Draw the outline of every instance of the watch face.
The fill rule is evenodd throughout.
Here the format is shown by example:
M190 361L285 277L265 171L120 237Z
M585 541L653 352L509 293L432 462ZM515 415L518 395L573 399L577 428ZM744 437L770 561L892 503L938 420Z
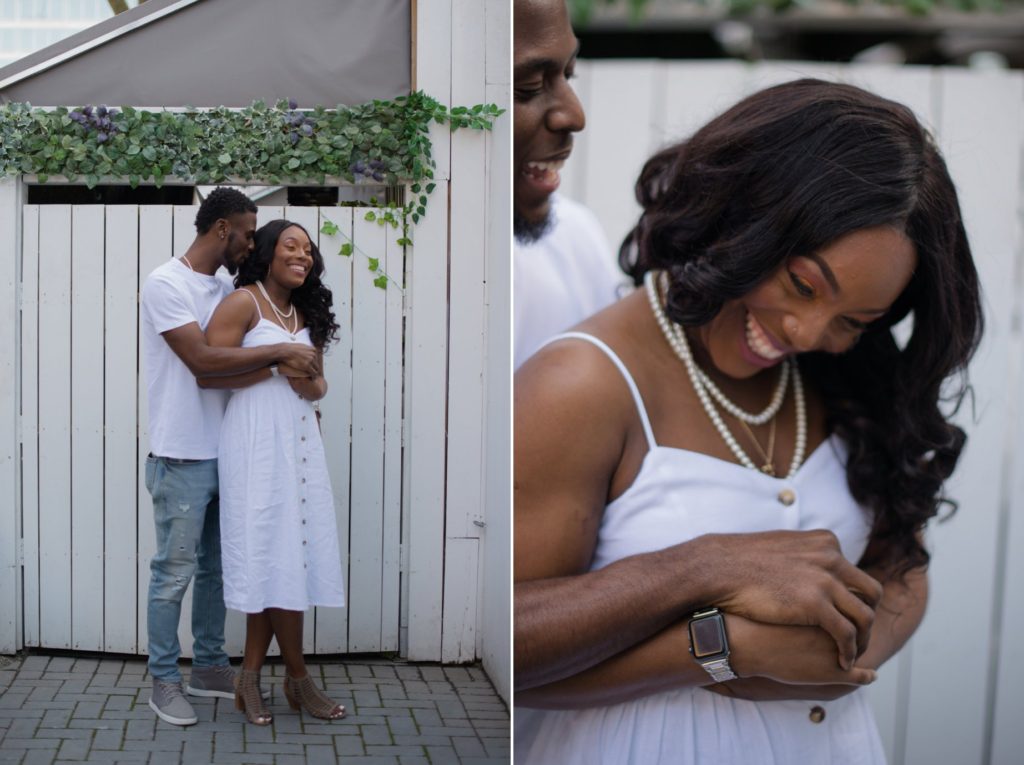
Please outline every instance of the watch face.
M695 619L690 622L691 643L694 657L700 659L723 653L726 649L725 637L721 617L717 615L713 617Z

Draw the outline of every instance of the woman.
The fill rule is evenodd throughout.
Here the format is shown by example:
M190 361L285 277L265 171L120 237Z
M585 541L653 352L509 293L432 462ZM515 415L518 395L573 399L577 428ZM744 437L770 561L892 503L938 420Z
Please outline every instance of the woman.
M517 374L515 448L516 699L516 740L516 760L525 763L881 763L885 757L861 686L907 641L924 613L927 555L920 536L959 457L965 435L938 408L943 381L966 366L982 331L978 285L952 182L929 136L907 108L850 86L804 79L759 92L647 162L636 187L643 214L621 249L620 262L640 289L546 346ZM914 330L901 348L891 327L912 313Z
M313 402L326 395L327 385L323 377L302 377L294 370L280 365L234 377L200 379L200 385L235 387L223 420L218 461L220 488L220 513L225 602L228 608L247 612L245 653L236 691L236 705L253 724L266 725L273 721L261 698L258 677L272 637L276 638L286 667L284 691L292 710L302 708L317 718L339 719L345 710L324 695L308 675L302 652L303 612L311 606L344 606L344 595L332 494ZM323 258L303 226L284 220L273 220L256 231L253 253L242 263L235 281L236 290L221 302L206 328L210 345L247 347L283 342L309 343L322 352L339 330L331 309L332 295L319 279L324 269Z

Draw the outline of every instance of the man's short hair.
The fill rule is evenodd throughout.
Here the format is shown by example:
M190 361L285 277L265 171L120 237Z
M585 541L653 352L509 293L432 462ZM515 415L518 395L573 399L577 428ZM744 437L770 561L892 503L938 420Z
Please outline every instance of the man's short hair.
M250 212L255 213L259 210L255 203L243 193L235 189L226 187L216 187L201 204L195 222L196 229L199 234L206 234L218 219L225 219L234 214Z

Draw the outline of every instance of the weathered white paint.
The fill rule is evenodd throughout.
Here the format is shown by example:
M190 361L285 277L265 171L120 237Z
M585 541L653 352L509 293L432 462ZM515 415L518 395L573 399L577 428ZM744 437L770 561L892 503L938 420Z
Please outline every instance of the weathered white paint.
M404 467L403 520L403 549L408 561L406 578L403 584L401 651L412 660L436 660L440 658L444 569L445 477L446 451L437 447L444 441L447 400L448 307L447 303L450 152L450 131L434 124L430 134L436 166L436 186L425 217L421 219L414 232L406 300L416 320L406 327L405 395L407 460ZM451 58L453 12L452 0L418 0L416 14L415 87L443 99L450 97L453 68Z
M38 378L39 297L38 282L38 250L39 220L38 205L25 205L23 209L22 228L21 288L22 318L20 329L20 369L22 456L21 510L23 522L21 532L24 563L22 571L23 599L23 640L26 645L39 644L39 551L37 545L24 545L24 538L38 539L39 509L39 473L38 426L39 392L35 382Z
M484 253L486 290L485 395L483 447L485 451L483 500L485 525L481 531L478 650L486 670L500 695L508 702L511 691L509 660L511 653L511 449L510 431L511 371L511 293L509 289L511 265L508 249L511 233L509 211L511 207L511 167L504 148L511 145L512 120L506 115L495 123L493 139L485 144L485 165L488 169L485 206L487 227ZM486 103L511 104L509 3L489 2L486 6Z
M581 62L578 92L588 113L588 125L564 173L564 192L593 208L616 249L639 213L631 188L646 151L682 138L752 90L803 76L816 76L858 84L907 104L934 130L955 181L984 291L987 326L985 340L970 370L975 406L967 402L956 419L968 431L969 442L947 493L960 502L960 511L947 523L932 523L928 537L933 553L930 608L918 633L902 653L883 668L880 680L869 690L892 765L945 762L984 765L1015 762L1024 747L1024 658L1024 523L1020 523L1024 468L1019 447L1024 417L1017 404L1022 381L1021 282L1022 137L1024 133L1024 80L1019 73L982 73L963 70L772 63L752 67L734 63ZM632 138L625 147L620 137L626 123ZM615 94L615 104L627 104L610 111L608 94Z
M18 302L19 259L16 255L19 251L20 183L15 179L0 180L0 251L15 255L0 259L0 368L0 507L20 507L20 452L19 381L17 373L21 319ZM20 514L0 510L0 652L12 652L21 647L21 591L21 564L19 560Z

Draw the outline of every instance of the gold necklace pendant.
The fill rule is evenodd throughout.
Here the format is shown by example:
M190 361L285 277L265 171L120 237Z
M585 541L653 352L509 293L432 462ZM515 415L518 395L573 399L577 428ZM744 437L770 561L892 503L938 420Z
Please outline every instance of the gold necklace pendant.
M767 463L761 467L761 471L766 474L772 477L776 477L776 473L773 464Z

